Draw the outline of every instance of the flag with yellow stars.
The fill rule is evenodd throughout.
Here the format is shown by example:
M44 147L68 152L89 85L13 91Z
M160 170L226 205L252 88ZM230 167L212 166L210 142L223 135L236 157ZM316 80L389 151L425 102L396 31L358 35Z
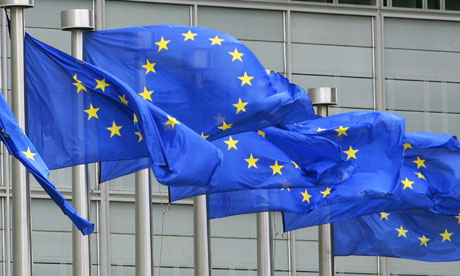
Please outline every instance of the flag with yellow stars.
M170 201L177 200L202 194L209 194L245 190L274 188L281 189L289 189L322 185L326 182L330 184L336 184L344 181L351 176L356 169L352 162L346 161L343 156L339 145L318 135L306 135L274 127L270 127L256 132L242 133L215 140L213 144L223 152L223 162L214 175L210 186L197 188L193 187L170 187ZM289 145L282 150L274 144L284 144Z
M400 192L398 197L393 198L383 197L379 200L370 200L363 198L358 201L342 204L325 206L311 211L305 215L290 214L286 213L284 217L286 229L295 229L324 223L341 221L368 214L380 212L377 216L393 211L412 209L428 210L433 213L448 215L457 215L460 208L459 192L458 183L460 183L460 143L456 138L446 134L432 134L424 132L406 134L403 146L404 152L404 162L399 172L398 183ZM359 181L359 168L349 181Z
M159 182L168 185L181 185L206 186L211 176L221 160L220 151L214 146L192 130L174 116L166 113L154 105L150 105L129 87L112 75L89 64L79 60L26 35L25 42L25 59L28 126L29 135L47 165L52 169L94 162L114 161L147 158Z
M376 212L364 205L353 206L353 203L364 201L378 201L383 199L396 197L400 191L400 186L397 180L399 176L399 170L403 160L403 150L404 120L399 116L390 113L370 112L354 112L335 115L295 125L284 126L284 130L289 130L290 135L302 137L320 137L329 143L339 145L341 157L355 166L354 173L343 181L337 181L337 176L348 172L339 166L319 175L315 186L300 188L304 179L300 178L276 175L280 187L276 189L249 189L224 193L215 193L208 195L210 217L214 218L245 213L267 211L286 211L300 214L316 212L322 212L321 216L317 216L311 221L317 224L326 223L321 221L329 220L328 207L336 208L341 215L353 217L362 213L368 214ZM289 152L291 160L295 160L302 169L306 165L302 163L310 159L309 171L314 172L316 159L317 170L321 173L321 162L327 162L320 154L320 148L313 146L309 146L306 139L295 140L279 136L269 140L272 144L284 152ZM245 179L246 175L241 174L234 179ZM265 176L269 179L271 171L267 171ZM221 168L225 168L225 158ZM268 130L265 134L268 140Z
M35 178L42 187L63 212L64 214L68 216L80 231L85 235L91 234L94 229L94 224L91 222L81 217L74 208L62 195L49 180L49 170L34 146L19 126L13 113L0 92L0 129L1 131L0 138L7 147L10 154L14 155Z
M449 261L456 261L460 260L460 213L455 216L437 215L425 210L409 210L403 211L385 213L383 218L381 214L371 215L361 217L350 220L334 223L334 252L336 256L359 255L382 256L413 259L418 260L434 262Z
M213 30L200 27L163 25L158 25L89 32L85 33L84 42L84 56L87 61L111 73L129 86L146 102L157 106L172 115L195 131L211 140L237 133L260 129L273 125L297 122L314 118L314 112L308 97L303 89L291 83L280 74L267 74L264 68L250 49L230 35Z

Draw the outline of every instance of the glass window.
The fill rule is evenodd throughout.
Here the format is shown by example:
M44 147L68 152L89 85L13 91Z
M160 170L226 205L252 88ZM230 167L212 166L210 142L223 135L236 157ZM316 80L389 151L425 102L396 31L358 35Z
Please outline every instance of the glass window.
M440 9L440 0L428 0L428 4L427 8L430 9Z
M316 2L329 3L333 3L333 0L295 0L298 1L312 2Z
M364 5L375 5L375 0L338 0L339 4L347 4Z
M422 8L422 0L393 0L392 2L392 6L395 7L413 8Z
M445 0L445 9L448 10L456 10L456 11L460 10L460 1L456 0Z

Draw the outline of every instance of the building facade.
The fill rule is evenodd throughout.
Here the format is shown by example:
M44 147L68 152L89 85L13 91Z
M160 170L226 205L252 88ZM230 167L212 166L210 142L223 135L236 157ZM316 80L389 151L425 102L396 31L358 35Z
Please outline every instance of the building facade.
M385 110L403 115L407 121L407 131L447 132L453 135L460 135L460 0L317 0L313 1L267 0L204 0L200 1L172 0L168 1L131 0L127 1L106 1L106 29L145 25L162 24L190 25L196 20L199 25L231 34L251 48L266 68L284 73L295 83L306 89L323 86L338 87L340 103L329 110L332 114L360 110ZM112 276L135 275L134 196L134 175L101 184L109 186L109 218L100 217L100 204L107 204L95 179L95 168L91 164L89 168L90 190L90 220L97 224L95 233L91 235L91 256L94 275L100 275L100 258L110 258ZM154 262L156 275L193 275L193 209L191 199L169 205L167 188L156 183L152 178L153 192ZM31 206L34 276L72 275L72 228L70 222L31 178ZM211 220L211 238L213 275L247 276L257 274L256 241L256 215L251 214ZM297 275L306 276L318 275L318 242L317 227L296 230L295 255L289 255L289 243L279 213L272 213L273 245L275 276L287 276L290 262L295 258ZM37 38L70 54L70 33L60 30L60 11L74 8L93 9L91 0L36 0L34 8L26 10L26 31ZM460 262L430 263L391 258L388 263L391 275L460 275ZM335 258L337 275L378 275L378 257L349 256ZM6 199L10 189L3 182L0 188L1 239L0 274L4 276L5 252L12 247L5 235L5 212L11 210ZM52 172L52 180L66 196L71 196L71 168ZM109 222L110 247L108 252L99 249L100 228L98 223Z

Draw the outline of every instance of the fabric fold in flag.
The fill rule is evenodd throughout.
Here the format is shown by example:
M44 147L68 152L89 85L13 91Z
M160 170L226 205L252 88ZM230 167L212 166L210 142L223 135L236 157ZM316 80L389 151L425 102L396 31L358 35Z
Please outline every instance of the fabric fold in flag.
M62 211L65 215L69 217L79 230L85 235L91 234L94 230L94 224L80 216L72 205L69 203L49 180L49 170L34 146L19 126L13 113L1 94L0 92L0 129L1 131L0 138L6 146L10 154L14 155L35 178L45 191Z
M298 140L288 139L283 140L283 136L278 136L274 139L269 139L269 131L264 130L267 140L276 145L278 150L282 150L291 154L290 158L298 161L299 168L304 169L301 164L316 154L319 158L311 164L320 164L321 158L333 157L316 147L308 147L306 141L301 138L318 136L328 140L333 144L339 145L342 158L354 165L356 171L350 177L334 183L333 173L324 179L324 173L317 178L316 187L308 187L303 180L295 175L284 186L281 178L277 180L282 186L277 189L263 189L263 187L223 193L212 193L208 195L208 206L210 217L214 218L246 213L268 211L288 211L302 214L319 210L325 210L331 206L341 206L352 217L363 212L373 213L373 209L367 210L365 205L346 209L349 204L360 201L376 201L384 199L397 198L400 192L400 187L397 182L403 159L403 146L404 120L400 116L388 113L376 112L351 112L310 121L295 125L285 126L283 131L294 133ZM198 194L197 190L180 187L170 188L170 198L174 200ZM348 168L338 166L337 175L344 175ZM235 175L234 179L243 179L247 178L246 174ZM226 160L224 155L224 161L219 170L225 172ZM272 178L272 172L266 171L264 176L268 179ZM261 183L256 182L252 184L253 188ZM316 168L321 171L320 167Z
M460 166L460 146L457 139L447 134L434 134L423 132L406 134L404 145L404 162L401 169L398 183L401 191L399 198L384 198L374 201L362 201L350 202L347 208L366 210L361 206L368 206L365 208L374 212L362 211L353 216L342 206L328 206L302 215L290 213L284 213L284 221L286 230L290 230L315 225L346 220L361 216L379 212L387 212L415 209L428 210L433 213L448 215L457 215L460 208L459 191L458 187Z
M267 74L264 68L250 49L230 35L201 27L161 25L88 32L84 34L84 58L90 63L116 76L138 94L139 98L164 110L195 131L210 140L238 133L256 130L275 125L304 121L315 117L311 102L304 90L279 74Z
M130 88L112 75L49 46L26 34L25 43L26 83L28 114L28 130L32 141L48 166L53 169L87 163L148 158L158 181L167 185L181 185L206 186L221 160L221 152L176 118L153 105L148 104Z

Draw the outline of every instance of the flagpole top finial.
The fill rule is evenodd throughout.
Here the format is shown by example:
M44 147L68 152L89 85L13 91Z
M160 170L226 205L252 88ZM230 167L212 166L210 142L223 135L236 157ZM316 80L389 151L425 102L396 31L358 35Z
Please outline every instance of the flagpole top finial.
M93 14L92 10L86 9L71 9L67 10L61 11L61 30L84 29L94 29Z
M34 0L0 0L0 7L17 7L30 8L34 6Z
M320 87L318 88L312 88L308 89L308 94L311 100L313 105L337 105L338 101L337 100L337 88L325 87Z

